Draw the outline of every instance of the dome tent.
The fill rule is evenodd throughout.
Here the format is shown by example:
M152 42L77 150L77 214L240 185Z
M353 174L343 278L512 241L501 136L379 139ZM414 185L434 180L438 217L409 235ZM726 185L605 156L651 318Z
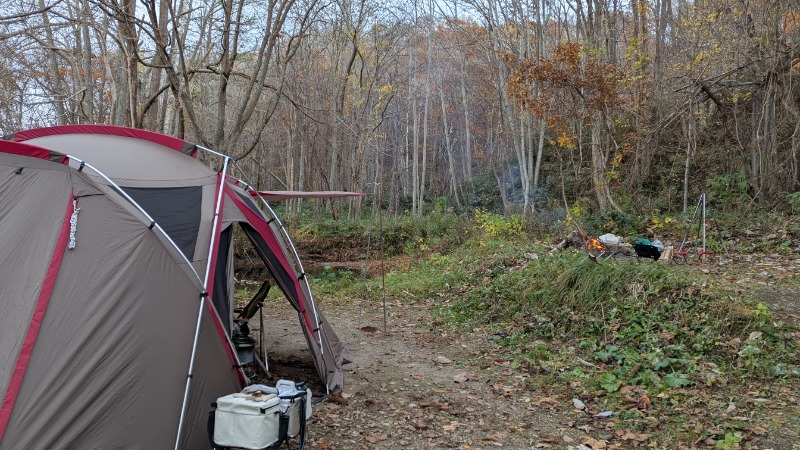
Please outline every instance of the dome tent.
M208 448L205 426L209 404L218 397L241 389L247 382L231 342L233 287L233 227L238 224L245 231L274 279L296 310L319 376L330 392L342 390L342 365L348 353L314 303L299 260L278 220L267 216L251 197L247 184L229 175L232 160L221 154L223 169L218 173L194 158L202 148L175 138L141 130L99 125L47 127L19 132L0 142L0 229L0 429L0 450L19 448Z

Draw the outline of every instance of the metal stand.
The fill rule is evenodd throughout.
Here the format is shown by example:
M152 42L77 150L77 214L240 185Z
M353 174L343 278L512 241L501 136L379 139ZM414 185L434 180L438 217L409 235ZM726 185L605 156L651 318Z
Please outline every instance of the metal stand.
M263 302L259 310L259 320L260 324L259 331L259 340L263 354L263 360L259 357L258 352L255 352L255 357L256 361L260 364L267 376L271 377L268 363L266 347L264 341L264 335L263 306Z
M695 243L695 249L698 256L701 260L705 257L712 262L715 256L715 252L707 250L707 235L706 231L707 207L706 194L702 192L694 211L690 223L682 240L678 250L673 253L673 259L682 258L685 263L688 259L688 252L683 249L687 242L696 218L700 211L700 217L698 227L698 237L702 245L698 248ZM722 235L721 231L715 218L711 218L716 229L720 243L724 251L726 256L729 256Z

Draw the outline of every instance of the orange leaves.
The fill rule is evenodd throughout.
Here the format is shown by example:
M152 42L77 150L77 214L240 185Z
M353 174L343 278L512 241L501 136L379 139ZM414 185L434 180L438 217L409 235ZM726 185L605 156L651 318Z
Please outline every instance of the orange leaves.
M565 44L561 44L556 50L552 58L554 62L574 66L580 62L582 49L583 49L582 45L575 43L567 43Z
M508 82L510 98L540 117L548 117L548 126L555 127L569 121L586 121L595 112L608 107L615 107L621 103L619 88L624 78L622 70L613 64L602 62L578 43L569 43L558 46L549 59L521 59L514 55L508 54L502 56L503 61L512 69ZM567 133L560 133L558 144L566 149L571 147Z

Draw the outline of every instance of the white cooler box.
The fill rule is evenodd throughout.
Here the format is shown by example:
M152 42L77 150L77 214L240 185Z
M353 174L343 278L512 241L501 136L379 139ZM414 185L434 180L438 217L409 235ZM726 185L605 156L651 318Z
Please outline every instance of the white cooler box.
M303 445L305 438L306 421L311 415L311 391L301 384L286 380L279 380L275 387L258 384L246 387L242 392L220 397L214 405L216 410L211 413L213 417L213 443L217 446L250 449L263 449L281 443L285 440L299 436Z
M215 419L213 438L216 445L227 447L236 447L248 449L262 449L278 442L280 438L280 398L274 394L264 394L258 395L243 393L235 393L218 399L216 403Z

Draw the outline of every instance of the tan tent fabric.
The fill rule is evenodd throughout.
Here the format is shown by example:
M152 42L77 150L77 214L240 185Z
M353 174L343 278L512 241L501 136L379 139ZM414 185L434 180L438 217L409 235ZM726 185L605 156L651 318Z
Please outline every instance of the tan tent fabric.
M214 172L200 162L179 152L170 150L155 143L123 136L84 134L64 134L39 137L24 142L74 156L91 164L122 185L127 186L129 181L147 181L150 187L155 180L174 186L183 186L183 182L207 179ZM207 184L203 181L197 184Z
M282 233L254 206L239 206L230 196L248 195L239 189L227 193L217 236L212 236L218 174L190 156L195 146L166 136L116 127L84 125L31 130L14 135L28 146L0 140L0 171L9 174L0 178L0 397L14 398L0 414L0 450L27 448L174 448L188 379L192 381L179 442L182 449L209 448L205 425L211 401L240 389L245 381L225 327L230 328L231 315L220 316L209 297L203 297L205 271L213 238L215 254L229 257L211 266L226 283L219 297L233 298L233 242L220 247L219 232L237 222L247 228L252 220L270 243L268 259L282 268L292 304L305 310L300 319L321 378L333 392L343 388L342 364L348 358L346 350L318 308L315 316L306 284L296 282L302 274ZM169 232L181 238L183 251L115 187L92 170L64 160L62 153L77 156L112 178L123 190L131 188L167 222L177 218ZM200 308L203 312L191 378L188 373ZM181 198L179 192L192 192L184 204L172 206L162 198ZM73 232L76 248L61 247ZM73 196L77 201L78 214L71 217ZM323 349L317 345L316 332L322 336ZM188 262L183 253L194 255Z
M7 388L33 313L58 235L61 229L71 189L68 171L66 167L48 162L25 157L0 153L0 173L4 174L0 179L0 230L3 234L0 241L0 402ZM46 166L52 170L43 170L37 167ZM13 174L21 167L21 174Z
M193 317L199 303L200 288L176 267L168 251L142 223L101 195L81 199L76 249L65 254L62 266L20 394L0 449L37 448L165 448L175 437L195 323ZM216 330L208 323L202 330L201 344L203 352L199 354L194 407L201 410L190 418L193 427L204 428L207 404L220 396L239 390ZM200 448L205 441L203 434L195 433L184 448Z

